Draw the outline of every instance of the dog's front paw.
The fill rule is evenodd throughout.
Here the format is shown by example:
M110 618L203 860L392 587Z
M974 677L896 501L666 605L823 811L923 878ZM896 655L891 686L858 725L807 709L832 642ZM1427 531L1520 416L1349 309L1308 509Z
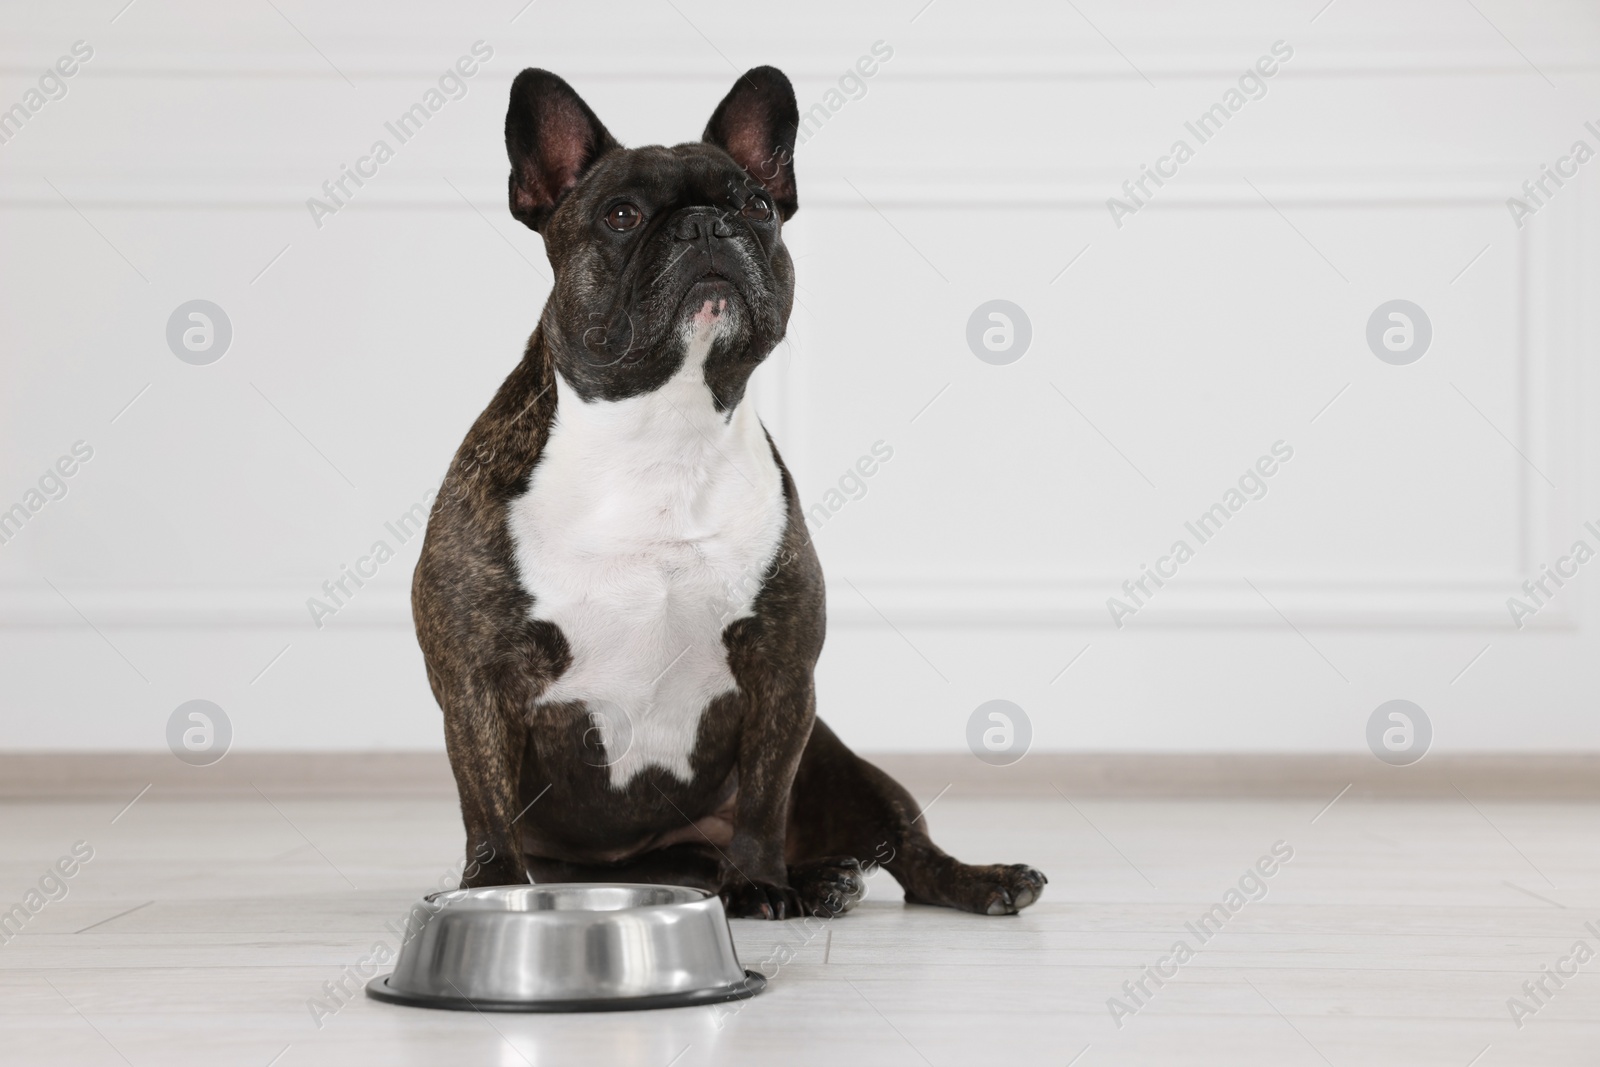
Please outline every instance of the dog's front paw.
M526 864L519 857L501 856L487 862L468 863L463 872L460 884L461 889L527 884L530 880Z
M865 895L866 875L860 862L852 857L831 857L789 867L789 882L795 888L805 913L816 917L831 918L853 909Z
M729 917L777 920L802 917L801 900L796 890L786 885L762 881L751 881L736 875L723 883L719 894Z

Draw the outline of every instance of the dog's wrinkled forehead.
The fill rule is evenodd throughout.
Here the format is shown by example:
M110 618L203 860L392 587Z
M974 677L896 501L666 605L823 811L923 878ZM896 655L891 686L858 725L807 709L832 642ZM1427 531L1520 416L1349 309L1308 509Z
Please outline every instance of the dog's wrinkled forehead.
M737 205L760 186L720 148L703 144L691 143L670 147L655 146L615 150L604 156L579 184L570 200L577 206L593 210L603 207L608 199L617 196L631 196L653 213L694 206L728 207Z

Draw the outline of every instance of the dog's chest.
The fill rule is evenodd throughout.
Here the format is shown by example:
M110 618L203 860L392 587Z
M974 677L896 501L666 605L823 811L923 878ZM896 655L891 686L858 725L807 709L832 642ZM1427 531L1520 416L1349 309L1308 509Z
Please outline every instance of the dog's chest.
M736 689L721 636L726 625L748 614L782 536L786 512L780 473L751 405L741 404L730 421L715 411L700 376L700 359L689 358L678 375L654 393L617 402L585 403L559 382L557 416L525 495L512 502L509 516L521 581L533 598L532 617L557 624L570 646L571 665L539 698L540 705L582 701L604 741L604 757L574 752L573 756L608 765L612 786L620 788L647 766L661 766L686 781L693 777L689 761L702 713L713 699Z

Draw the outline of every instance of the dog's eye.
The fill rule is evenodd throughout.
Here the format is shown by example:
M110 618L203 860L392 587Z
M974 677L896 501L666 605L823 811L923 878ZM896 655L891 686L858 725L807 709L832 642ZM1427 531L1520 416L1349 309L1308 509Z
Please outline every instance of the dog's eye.
M617 231L624 231L633 229L641 223L644 215L637 206L631 203L624 202L611 207L606 216L606 221L609 227Z
M741 208L741 214L746 218L758 221L763 221L769 218L771 214L771 205L764 197L757 195L749 198Z

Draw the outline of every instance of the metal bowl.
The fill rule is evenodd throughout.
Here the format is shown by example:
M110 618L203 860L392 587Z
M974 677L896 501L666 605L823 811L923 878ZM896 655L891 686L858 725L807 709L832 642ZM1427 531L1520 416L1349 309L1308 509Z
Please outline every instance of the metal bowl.
M566 1012L643 1009L707 1004L753 996L765 987L766 977L740 967L720 898L694 888L643 884L553 883L457 890L424 896L420 906L428 917L420 930L402 944L393 973L370 981L367 995L381 1001L414 1006L483 1011Z

